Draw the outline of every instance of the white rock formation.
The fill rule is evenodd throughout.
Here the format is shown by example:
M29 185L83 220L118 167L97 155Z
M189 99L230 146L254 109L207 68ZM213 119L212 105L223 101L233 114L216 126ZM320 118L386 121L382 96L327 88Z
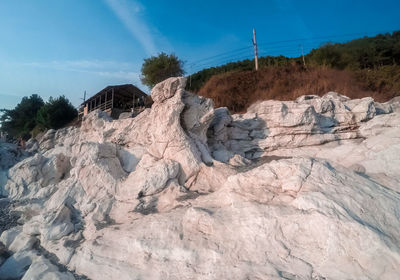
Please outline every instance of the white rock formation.
M211 126L209 144L215 158L226 163L235 153L251 159L258 158L267 154L266 152L280 148L293 148L304 146L318 145L334 141L360 138L359 131L360 125L377 115L391 113L393 109L391 104L381 104L374 102L372 98L353 100L333 92L330 92L321 97L315 96L303 96L294 101L265 101L257 103L251 106L246 114L230 116L228 110L221 108L217 109L218 113Z
M134 118L111 120L104 112L96 111L85 117L81 127L49 131L39 140L39 153L16 164L7 171L0 191L12 200L12 210L19 213L19 225L2 232L0 240L11 254L7 259L0 254L0 279L14 278L33 279L82 279L81 274L91 279L395 279L399 276L400 258L400 112L396 102L380 104L369 98L354 101L335 93L329 93L322 97L305 96L291 102L266 101L253 105L246 114L232 115L224 108L213 109L212 101L184 91L184 78L171 78L154 87L152 94L154 105Z

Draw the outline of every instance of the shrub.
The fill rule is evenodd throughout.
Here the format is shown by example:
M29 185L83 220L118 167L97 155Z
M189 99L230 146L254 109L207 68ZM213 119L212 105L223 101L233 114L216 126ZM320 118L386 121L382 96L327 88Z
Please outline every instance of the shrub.
M50 129L58 129L64 126L70 122L77 117L77 111L66 97L62 96L56 98L50 97L49 101L45 105L41 107L37 114L36 119L37 124L45 128Z
M20 103L12 110L2 109L3 114L0 118L1 124L1 130L7 133L12 137L16 138L22 136L25 138L29 138L30 132L36 125L35 119L36 115L39 110L44 104L42 98L36 94L34 94L29 97L23 97Z
M281 67L266 67L256 71L232 72L213 76L199 91L199 95L213 99L214 103L216 107L228 107L231 112L239 113L245 111L253 103L257 101L273 99L274 100L293 100L302 95L322 95L330 91L336 91L351 98L360 98L368 96L373 97L376 101L385 102L399 94L398 88L400 87L400 69L394 71L392 67L386 69L387 74L379 70L366 72L361 72L357 75L351 71L333 69L326 67L310 67L306 69L296 65Z
M400 31L396 31L391 34L380 34L374 37L366 37L354 40L344 43L327 43L318 48L314 49L304 57L308 66L315 67L323 66L343 70L350 70L356 73L360 80L364 78L370 79L371 87L382 87L388 83L395 88L397 83L394 76L398 75L398 68L391 68L396 71L393 75L388 72L386 66L400 65ZM221 66L204 69L190 76L190 81L187 85L187 90L198 92L212 76L220 74L241 71L251 71L254 67L254 60L242 60L244 61L232 62ZM301 57L292 58L281 56L272 57L267 56L259 58L259 65L260 69L272 66L282 67L297 64L302 64ZM371 78L371 75L379 78L381 84L376 84ZM364 73L364 69L372 70Z
M177 76L181 76L184 74L183 67L183 61L179 60L177 56L173 54L168 55L164 53L161 53L157 56L153 56L149 58L145 59L141 69L141 80L143 84L151 88L155 86L158 83L168 78Z

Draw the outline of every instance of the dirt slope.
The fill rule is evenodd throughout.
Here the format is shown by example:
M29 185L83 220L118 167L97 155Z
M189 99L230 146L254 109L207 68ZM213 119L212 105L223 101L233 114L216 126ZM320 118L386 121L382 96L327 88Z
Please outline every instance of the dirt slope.
M351 98L373 97L377 102L385 102L397 95L395 92L383 89L379 91L373 91L368 89L368 84L357 78L353 72L342 70L338 70L320 67L318 68L306 69L295 65L284 67L267 67L256 71L232 72L213 76L198 92L199 95L213 99L216 107L227 107L234 112L243 112L253 103L260 100L293 100L302 95L322 95L330 91L335 91Z

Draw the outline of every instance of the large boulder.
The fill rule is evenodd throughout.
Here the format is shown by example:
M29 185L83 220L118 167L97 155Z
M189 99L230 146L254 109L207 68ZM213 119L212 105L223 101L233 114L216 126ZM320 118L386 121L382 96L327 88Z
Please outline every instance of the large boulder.
M253 105L247 113L231 115L226 108L213 109L213 101L185 91L185 78L169 78L152 89L153 107L132 118L113 120L99 109L83 117L82 126L49 131L36 143L31 143L37 153L33 156L17 158L20 162L2 159L4 169L0 176L1 190L8 207L0 210L16 220L4 227L0 240L0 278L45 279L72 279L80 274L90 279L343 279L396 279L400 265L400 211L399 112L394 103L378 103L369 98L353 100L333 92L321 96L303 96L294 101L264 101Z
M303 146L312 146L340 140L356 139L360 137L358 128L365 122L373 118L378 114L390 114L393 110L392 105L376 103L372 98L352 99L333 92L330 92L321 97L315 96L303 96L294 101L275 101L271 100L259 102L250 106L246 114L233 115L230 122L227 111L219 111L211 125L209 133L209 140L211 152L221 159L219 149L226 155L226 150L252 159L262 157L269 152L283 147L288 148L295 148Z

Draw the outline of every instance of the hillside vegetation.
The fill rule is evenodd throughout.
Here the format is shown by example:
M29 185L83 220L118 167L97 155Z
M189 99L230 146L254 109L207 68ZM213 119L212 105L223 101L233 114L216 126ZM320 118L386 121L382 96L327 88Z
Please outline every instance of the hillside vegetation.
M0 131L4 132L11 138L16 138L21 137L26 140L33 136L34 137L39 133L49 129L58 129L66 125L77 117L77 111L67 98L64 96L60 96L55 98L51 97L46 103L39 95L34 94L29 97L23 97L20 103L13 109L0 109L1 114L0 119Z
M305 58L307 67L303 67L301 58L290 58L282 56L276 57L263 57L259 59L260 70L257 72L253 71L255 61L245 60L203 70L191 76L191 85L188 89L203 96L212 98L217 106L225 106L235 112L245 111L248 106L256 101L268 99L290 100L305 94L313 94L320 95L330 91L337 91L352 98L358 98L366 96L371 96L378 101L384 102L400 94L400 30L390 34L378 35L374 37L366 37L345 43L329 43L311 51Z

